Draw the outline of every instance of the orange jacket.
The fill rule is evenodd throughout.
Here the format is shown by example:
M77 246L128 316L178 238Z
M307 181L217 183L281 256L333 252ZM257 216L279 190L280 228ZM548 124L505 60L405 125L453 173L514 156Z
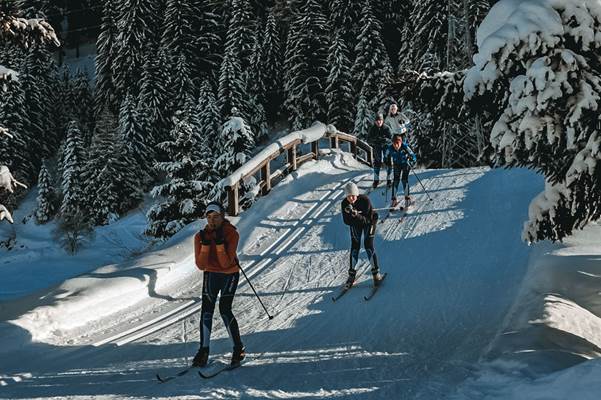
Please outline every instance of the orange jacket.
M238 272L239 268L237 262L237 247L239 240L239 235L235 227L226 220L223 223L223 232L225 244L216 245L215 240L215 231L205 227L204 232L204 238L211 241L210 245L203 245L201 242L200 233L195 234L194 239L195 261L198 268L203 271L216 272L230 274Z

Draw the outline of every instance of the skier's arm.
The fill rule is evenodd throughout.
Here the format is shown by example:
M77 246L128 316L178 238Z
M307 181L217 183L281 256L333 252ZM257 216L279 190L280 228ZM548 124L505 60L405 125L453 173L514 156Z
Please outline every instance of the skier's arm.
M403 148L405 151L409 156L413 164L414 163L416 162L416 156L415 154L407 143L403 142Z
M387 179L390 179L391 174L392 170L392 157L390 151L390 146L387 146L385 152L384 157L384 161L386 165L387 169Z
M236 265L236 253L239 240L239 234L235 229L227 230L227 233L224 232L224 238L222 239L217 236L216 239L216 247L217 259L221 268L226 269L230 268Z
M207 243L201 236L201 232L194 234L194 244L195 264L200 270L204 270L204 268L208 267L209 263L209 258L210 242Z

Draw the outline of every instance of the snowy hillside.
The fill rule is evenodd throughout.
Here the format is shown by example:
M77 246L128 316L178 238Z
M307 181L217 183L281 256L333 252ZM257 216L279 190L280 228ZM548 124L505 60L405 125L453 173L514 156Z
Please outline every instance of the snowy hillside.
M476 169L417 171L433 200L429 201L420 186L413 185L417 208L401 222L392 216L380 226L375 245L384 271L390 274L384 286L370 303L361 298L370 288L370 278L364 272L357 287L335 304L329 297L345 279L349 242L347 229L342 223L339 210L343 184L351 179L365 189L369 184L369 173L345 153L337 153L302 167L235 221L241 233L242 264L275 319L269 321L246 283L242 280L234 307L250 357L241 369L206 382L193 373L163 385L156 384L155 373L172 374L185 366L197 349L200 276L193 265L191 237L200 225L194 223L175 237L166 247L120 264L107 266L64 282L43 294L2 303L2 333L0 398L192 398L313 398L355 396L361 398L440 398L447 394L476 399L496 392L504 374L499 367L490 372L495 363L523 363L526 372L528 360L503 361L498 351L520 350L526 339L502 343L504 330L536 312L519 299L537 300L532 287L542 284L540 261L571 252L548 244L531 249L520 240L521 225L526 218L528 198L541 189L543 179L529 171ZM583 319L585 302L579 302L583 311L561 326L553 307L574 307L567 301L545 305L547 320L536 323L569 332L579 321L595 322L589 317ZM216 321L212 351L213 357L227 357L232 347L220 320ZM546 371L530 370L531 378L570 366L564 362L548 367ZM383 188L370 194L375 207L384 205ZM589 238L600 237L594 227L587 233ZM590 254L597 249L592 242L585 253ZM533 342L531 352L543 347ZM596 339L582 333L592 344Z

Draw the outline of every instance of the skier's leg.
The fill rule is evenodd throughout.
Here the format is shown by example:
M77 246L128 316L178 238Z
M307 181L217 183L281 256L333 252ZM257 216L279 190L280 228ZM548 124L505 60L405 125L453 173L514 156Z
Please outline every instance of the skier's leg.
M399 185L400 181L401 171L400 166L395 165L393 170L393 174L392 195L392 199L396 199Z
M364 242L364 246L371 266L371 270L372 274L376 275L379 271L379 266L377 256L375 252L374 244L375 234L375 225L372 224L364 229L364 235L365 233Z
M382 149L379 147L374 147L373 149L374 161L373 159L374 165L373 169L374 175L374 179L373 177L374 182L373 186L376 187L379 182L379 179L382 161Z
M402 168L402 177L401 179L405 196L406 198L410 196L409 190L409 186L408 182L409 178L409 174L410 170L409 165L404 165Z
M200 333L200 343L201 347L209 347L212 327L212 320L217 299L218 294L220 289L219 280L215 273L205 271L203 275L202 301L201 308Z
M348 271L349 275L347 282L348 285L352 285L355 279L356 275L356 267L358 260L360 249L360 243L362 231L361 228L357 228L352 226L350 228L351 241L350 262Z
M221 288L221 296L219 302L219 309L222 319L229 334L235 346L242 347L238 323L232 311L232 305L239 280L239 272L232 274L224 274L223 284Z

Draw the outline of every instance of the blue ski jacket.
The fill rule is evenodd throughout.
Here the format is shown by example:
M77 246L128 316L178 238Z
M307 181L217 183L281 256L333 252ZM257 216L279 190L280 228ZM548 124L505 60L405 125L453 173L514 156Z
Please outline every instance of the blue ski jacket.
M416 161L416 156L412 150L406 142L403 142L399 149L395 150L392 144L390 144L385 148L384 159L389 167L389 168L394 165L401 167L407 165L410 161L413 165Z

